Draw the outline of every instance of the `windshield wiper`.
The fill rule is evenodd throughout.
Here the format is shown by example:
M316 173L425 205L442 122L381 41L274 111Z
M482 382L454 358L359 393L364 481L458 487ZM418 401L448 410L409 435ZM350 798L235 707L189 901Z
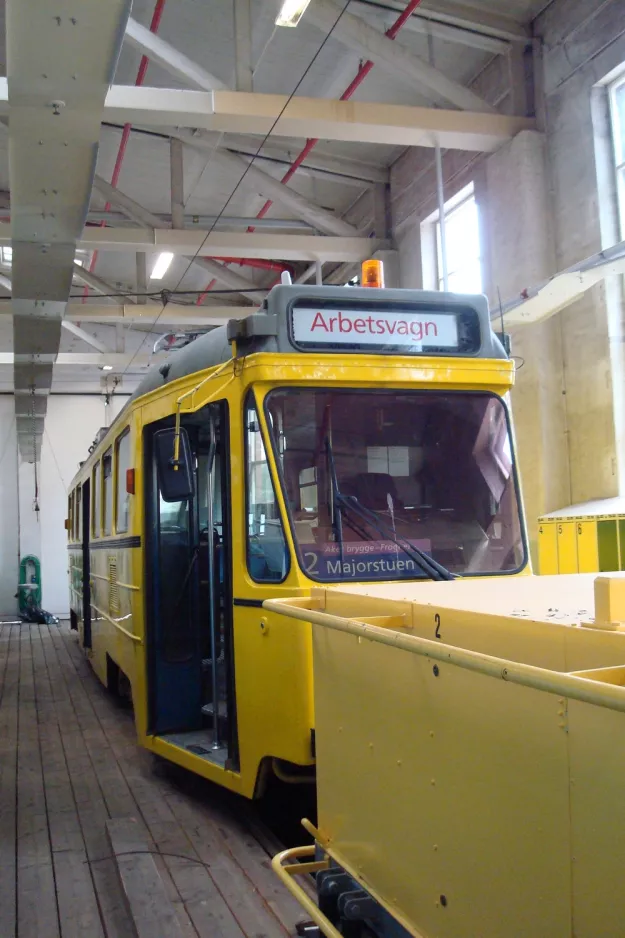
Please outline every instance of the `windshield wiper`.
M340 512L350 508L361 520L368 524L383 537L389 540L398 547L432 580L453 580L457 577L446 568L424 552L412 544L404 536L399 535L380 518L379 514L367 508L360 503L356 496L346 496L336 492L335 500Z
M335 538L339 545L339 552L341 565L344 559L343 544L342 515L339 503L341 496L339 490L332 444L328 433L325 438L332 497L332 527L334 532Z

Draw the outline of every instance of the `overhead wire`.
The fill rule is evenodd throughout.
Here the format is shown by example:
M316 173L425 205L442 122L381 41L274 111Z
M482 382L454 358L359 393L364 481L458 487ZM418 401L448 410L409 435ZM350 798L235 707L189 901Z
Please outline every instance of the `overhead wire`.
M205 244L216 227L249 171L302 84L343 16L347 10L350 0L345 1L340 12L290 94L267 132L261 141L256 151L229 195L198 248L187 264L173 291L177 290L194 262L200 256ZM121 377L125 375L144 345L146 340L160 320L167 304L163 302L162 308L150 327L150 331L142 341L123 371ZM251 292L246 288L245 292Z

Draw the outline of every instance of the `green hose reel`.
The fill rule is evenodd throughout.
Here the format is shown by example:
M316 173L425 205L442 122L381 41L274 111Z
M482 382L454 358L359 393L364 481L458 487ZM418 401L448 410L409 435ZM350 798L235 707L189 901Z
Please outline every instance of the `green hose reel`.
M27 555L21 559L18 592L18 602L20 612L24 612L29 608L33 606L39 607L41 603L41 566L39 558L33 555Z

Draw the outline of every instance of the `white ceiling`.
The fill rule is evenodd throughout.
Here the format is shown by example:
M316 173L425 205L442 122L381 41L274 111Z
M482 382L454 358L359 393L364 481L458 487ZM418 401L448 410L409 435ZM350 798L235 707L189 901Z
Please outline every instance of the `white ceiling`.
M325 35L304 17L297 29L274 28L274 22L281 0L252 0L252 62L260 61L254 75L254 91L265 94L298 95L320 98L338 98L358 70L360 56L331 37L317 55ZM158 35L230 88L235 88L233 0L166 0ZM170 142L160 130L144 126L131 132L117 188L154 214L170 214ZM237 176L217 165L209 153L184 146L184 190L186 215L218 215L227 203L226 216L254 217L266 200L244 186L231 198ZM423 8L437 23L454 24L448 13L461 9L477 34L496 35L491 16L527 24L545 4L545 0L423 0ZM311 201L359 224L370 214L369 182L348 185L331 175L297 173L288 186ZM493 55L490 51L436 37L433 41L433 65L447 76L467 87ZM425 91L376 66L353 97L355 101L427 106L432 102ZM365 163L383 169L390 166L402 152L402 147L374 144L322 142L317 149L318 159ZM143 356L151 351L156 334L165 330L156 323L153 336L132 327L97 326L90 323L83 327L112 351ZM136 265L133 253L101 251L94 272L117 292L136 290ZM103 373L97 365L55 365L52 390L100 390ZM164 279L149 288L203 290L211 276L177 256ZM380 0L379 5L354 4L352 12L383 33L404 6L404 0ZM96 173L108 181L112 177L121 137L121 127L102 126ZM258 164L279 180L305 141L278 138L265 149L286 162ZM122 49L114 80L115 84L134 85L141 57L141 53L126 42ZM428 36L407 26L396 40L416 57L428 61ZM190 88L157 65L149 65L144 85L160 88ZM10 352L13 344L9 302L0 303L0 352ZM93 354L97 350L63 329L60 351ZM0 127L0 190L10 189L6 133ZM131 17L149 27L156 0L134 0ZM263 286L275 281L276 273L237 267L252 283ZM131 390L143 368L124 365L124 390ZM12 366L0 364L0 391L12 389ZM266 218L281 219L297 217L282 205L273 205ZM228 136L221 143L235 149L251 141ZM105 199L93 192L91 210L103 210ZM83 287L74 286L72 303L79 303ZM218 297L219 304L241 302L240 297ZM107 303L92 292L90 302ZM194 303L195 296L178 298L184 303ZM147 258L149 271L154 256ZM260 146L260 136L251 140Z

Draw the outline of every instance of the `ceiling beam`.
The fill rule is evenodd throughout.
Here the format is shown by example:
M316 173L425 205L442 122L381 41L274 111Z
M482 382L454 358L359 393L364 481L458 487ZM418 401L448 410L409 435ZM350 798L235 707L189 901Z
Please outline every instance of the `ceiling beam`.
M298 170L298 173L324 179L332 178L341 183L351 180L353 183L388 182L390 172L386 166L374 164L326 152L320 147L316 147L307 157ZM280 161L290 166L302 147L298 143L289 148L283 141L279 142L270 138L256 157L256 161ZM259 146L259 139L249 135L229 135L224 138L223 148L245 155L255 156ZM195 145L197 139L195 133L188 144Z
M53 358L48 355L33 355L33 366L38 367L54 364L58 366L76 366L81 367L90 366L101 367L106 364L121 370L132 366L132 371L138 371L147 367L153 362L153 357L148 354L132 356L132 354L108 352L104 353L60 352ZM9 365L15 363L15 356L13 352L0 352L0 365Z
M86 268L74 263L73 276L92 289L96 292L102 295L114 294L118 292L113 286L106 281L91 272ZM125 301L123 297L111 296L111 302L118 305L123 305ZM127 299L127 303L133 303L133 300Z
M185 215L183 228L192 229L207 229L215 225L218 230L229 228L246 228L253 226L259 229L296 230L312 232L312 227L307 223L299 219L287 218L269 218L257 219L253 216L228 216L206 215ZM115 227L132 225L129 214L115 211L101 211L93 210L88 213L87 222L99 224L105 222ZM159 219L160 227L171 228L171 215L158 213L154 216Z
M103 354L111 350L108 347L94 336L93 336L85 330L81 328L73 322L69 321L65 318L61 324L64 329L83 341Z
M251 187L265 198L275 200L307 222L316 229L330 235L336 235L344 237L352 237L358 235L358 229L338 217L330 211L319 206L245 159L227 151L215 150L215 161L227 168L241 181L241 185L247 188Z
M383 240L364 237L339 237L312 235L193 231L168 229L147 231L139 228L90 228L85 229L78 246L85 250L136 252L168 252L191 257L197 252L213 258L235 257L270 260L301 261L347 261L360 262L372 252L388 246ZM7 225L0 225L0 244L11 243ZM88 272L75 270L76 275L87 282ZM243 278L240 282L249 288L255 285ZM100 292L114 292L108 286Z
M236 90L249 92L253 91L252 38L252 33L250 0L233 0L235 56L235 84Z
M414 14L419 17L435 17L438 21L469 29L476 29L509 41L529 42L531 38L528 27L504 13L490 11L482 6L478 8L471 4L454 0L423 0Z
M196 130L192 131L179 130L173 132L189 146L203 152L213 154L216 148L215 139L222 141L223 148L238 155L254 157L255 165L267 167L276 166L289 168L297 156L301 148L301 144L296 144L291 148L271 141L263 145L262 152L258 152L261 141L256 137L249 135L224 135ZM299 168L298 174L314 179L335 182L341 185L350 185L360 189L365 188L372 182L388 182L389 170L384 166L377 166L317 152L316 147L307 159Z
M213 278L224 284L228 288L237 290L245 297L258 305L262 295L258 290L254 291L254 284L235 270L209 258L193 256L193 261L196 265L201 267ZM242 256L237 251L234 256Z
M240 319L250 315L257 310L261 298L258 293L256 305L246 306L230 306L208 305L198 306L194 304L182 306L171 302L163 309L162 304L133 305L117 307L101 305L94 303L69 303L66 320L72 322L153 326L158 319L159 327L174 327L222 325L231 319Z
M174 136L170 140L170 177L171 199L171 218L172 228L181 230L184 226L184 150L182 142Z
M444 148L483 152L491 152L522 130L536 128L532 119L502 115L374 103L295 97L289 102L286 96L221 91L210 93L144 87L112 86L107 97L106 118L117 122L159 126L170 130L181 127L206 129L227 132L265 135L270 131L276 136L310 138L391 145L434 147L437 141Z
M209 232L203 231L188 231L184 229L174 229L159 218L130 197L108 183L100 177L96 177L94 183L110 202L123 207L124 211L145 226L142 235L139 229L125 228L85 228L83 235L92 245L97 232L109 232L96 250L102 249L127 250L130 244L134 244L133 250L138 254L156 250L165 252L170 250L161 243L162 239L177 240L183 249L172 252L177 254L190 255L189 259L194 264L199 264L199 259L193 256L199 249ZM229 269L220 264L216 264L212 275L220 282L235 290L240 286L246 291L254 287L254 283L241 275L229 276ZM236 256L230 251L220 250L220 256ZM123 304L124 298L118 298L119 303ZM212 232L215 236L222 233Z
M436 103L451 104L461 109L475 112L492 113L496 110L477 94L449 77L439 70L415 56L398 41L392 40L360 18L348 12L344 12L331 0L314 0L307 9L306 18L326 34L332 30L333 37L349 48L370 60L396 80L404 82L414 89L415 85Z
M125 35L125 40L149 58L150 62L159 65L170 74L194 88L206 91L225 89L226 85L178 50L132 18L129 18Z
M510 41L483 32L475 28L460 27L441 22L430 15L421 15L418 8L402 27L403 32L411 32L423 35L432 35L433 38L478 49L493 55L504 54L510 49ZM351 0L350 9L355 9L363 16L376 17L384 30L390 27L401 11L401 4L385 4L361 0Z
M93 184L94 189L104 196L108 202L120 208L126 216L140 225L148 229L159 227L171 227L171 221L168 223L150 212L137 202L120 190L112 185L96 173Z
M524 291L525 298L512 300L503 306L503 323L511 326L530 325L547 319L569 306L595 285L610 277L622 276L625 272L625 242L621 242L600 253L587 258L578 264L555 275L547 281Z
M9 108L8 152L11 199L13 345L14 349L14 389L36 388L45 394L52 385L52 367L59 349L62 318L71 290L76 243L85 221L98 149L106 95L116 66L131 5L130 0L83 0L75 6L61 2L53 11L47 3L8 0L6 30L7 101ZM41 414L37 426L33 423L28 455L19 446L24 458L35 459L45 419ZM16 414L17 435L28 433L28 418Z

